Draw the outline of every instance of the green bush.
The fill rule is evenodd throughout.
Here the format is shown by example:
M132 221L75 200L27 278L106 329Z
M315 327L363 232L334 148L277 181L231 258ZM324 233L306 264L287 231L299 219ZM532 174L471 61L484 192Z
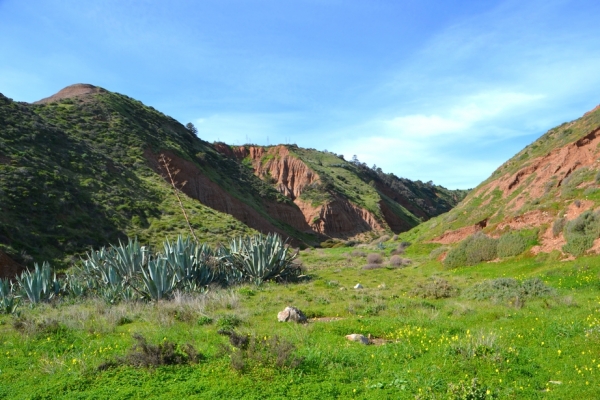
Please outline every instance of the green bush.
M414 297L428 298L431 299L437 299L453 297L458 294L458 289L450 284L447 280L440 278L434 277L427 281L428 282L417 283L415 287L411 290L410 295Z
M551 296L555 294L554 289L548 286L539 278L533 278L521 282L512 278L499 278L491 280L487 280L467 288L463 293L464 298L479 300L487 300L491 299L497 301L502 301L515 298L535 298Z
M483 261L489 261L497 257L498 240L490 237L481 232L475 234L466 238L455 247L449 251L444 261L444 265L447 267L452 268L468 265L474 265Z
M516 231L507 233L499 237L497 251L498 257L507 257L519 255L525 251L528 247L537 243L537 230L527 230L523 231Z
M600 213L587 210L574 220L568 222L564 229L565 238L568 243L563 246L563 250L577 257L583 255L588 249L592 247L594 240L600 236Z

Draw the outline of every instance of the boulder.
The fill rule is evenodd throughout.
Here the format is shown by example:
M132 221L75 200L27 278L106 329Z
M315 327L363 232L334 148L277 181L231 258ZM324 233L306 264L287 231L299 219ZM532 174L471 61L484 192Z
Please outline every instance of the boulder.
M367 345L370 344L370 340L368 338L361 334L348 334L350 335L346 335L346 339L357 342Z
M355 285L354 288L355 289L361 289L364 287L359 283Z
M278 313L277 317L279 322L287 322L291 321L299 323L306 323L307 319L303 312L295 307L289 306L282 311Z

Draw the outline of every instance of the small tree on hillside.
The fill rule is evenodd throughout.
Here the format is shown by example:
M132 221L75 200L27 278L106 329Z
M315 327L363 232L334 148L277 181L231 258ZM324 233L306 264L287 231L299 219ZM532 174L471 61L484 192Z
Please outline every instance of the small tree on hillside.
M191 134L197 135L197 128L192 124L194 123L188 122L185 126Z

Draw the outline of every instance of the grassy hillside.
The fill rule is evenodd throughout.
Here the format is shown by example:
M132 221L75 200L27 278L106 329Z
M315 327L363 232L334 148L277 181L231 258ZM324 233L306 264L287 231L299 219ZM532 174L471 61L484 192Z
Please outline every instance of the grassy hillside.
M348 199L353 203L371 212L381 221L385 221L380 205L382 201L406 224L405 230L409 227L414 227L422 221L450 210L466 195L467 191L463 190L449 190L441 186L397 177L393 174L386 174L380 168L372 169L360 162L350 162L333 153L311 149L306 149L295 146L287 146L291 153L299 158L318 174L321 180L320 184L309 188L302 193L301 198L318 204L331 199L331 194L337 194Z
M129 97L89 85L75 85L38 104L16 102L0 95L0 249L22 264L31 265L32 261L51 260L62 264L91 248L113 243L128 236L138 236L142 241L154 244L185 231L187 227L169 186L161 176L156 159L162 152L175 157L176 169L183 169L179 181L193 180L196 198L216 209L235 215L237 219L217 212L184 195L185 208L189 210L193 226L202 240L214 243L239 234L253 231L248 226L265 231L274 230L296 239L298 243L317 244L324 238L302 227L305 222L298 207L269 183L258 178L238 160L224 156L177 121ZM337 194L364 208L383 221L382 204L404 222L396 231L407 229L432 216L448 210L465 194L428 183L414 182L368 168L365 164L347 162L333 154L290 146L290 151L321 176L321 185L309 188L302 196L317 203Z
M279 194L249 173L244 174L233 162L222 157L176 121L126 96L112 93L101 93L90 97L70 99L39 105L19 103L0 96L0 202L2 209L0 216L0 247L23 263L41 259L62 260L64 256L80 253L90 246L96 247L129 235L137 235L144 241L159 242L166 235L173 236L187 228L168 185L149 166L144 154L145 148L157 152L168 150L195 163L203 172L233 195L258 208L261 202L256 187L266 196L277 199ZM251 231L248 227L233 218L186 198L184 202L190 212L193 225L204 240L215 242L235 234Z

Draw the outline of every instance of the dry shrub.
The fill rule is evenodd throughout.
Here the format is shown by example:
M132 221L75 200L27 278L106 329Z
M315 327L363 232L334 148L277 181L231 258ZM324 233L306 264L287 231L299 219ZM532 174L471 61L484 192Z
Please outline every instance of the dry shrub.
M354 257L366 257L367 254L363 251L358 250L354 250L349 254Z
M299 357L294 354L296 347L290 342L275 335L271 337L261 337L245 335L240 335L233 331L221 331L218 333L228 336L231 347L221 347L222 352L230 356L231 363L231 367L239 372L243 372L249 363L255 363L265 366L270 366L281 369L292 369L297 367L303 362L303 357Z
M149 344L145 338L140 334L134 334L133 337L136 341L128 353L128 354L122 357L118 357L114 360L102 363L97 369L104 370L121 365L126 365L145 368L156 367L164 365L180 365L196 363L202 358L201 354L197 352L193 345L189 344L181 346L169 341L164 341L157 345Z
M403 258L397 255L393 255L390 259L389 262L390 266L397 267L402 267L410 264L412 260Z
M432 299L436 299L447 298L455 296L458 294L458 289L451 285L447 280L440 278L435 277L425 282L419 283L413 289L410 293L411 296Z
M362 267L363 270L370 270L382 268L382 264L367 264Z
M378 253L371 253L367 255L367 260L368 264L382 264L383 262L383 257Z

